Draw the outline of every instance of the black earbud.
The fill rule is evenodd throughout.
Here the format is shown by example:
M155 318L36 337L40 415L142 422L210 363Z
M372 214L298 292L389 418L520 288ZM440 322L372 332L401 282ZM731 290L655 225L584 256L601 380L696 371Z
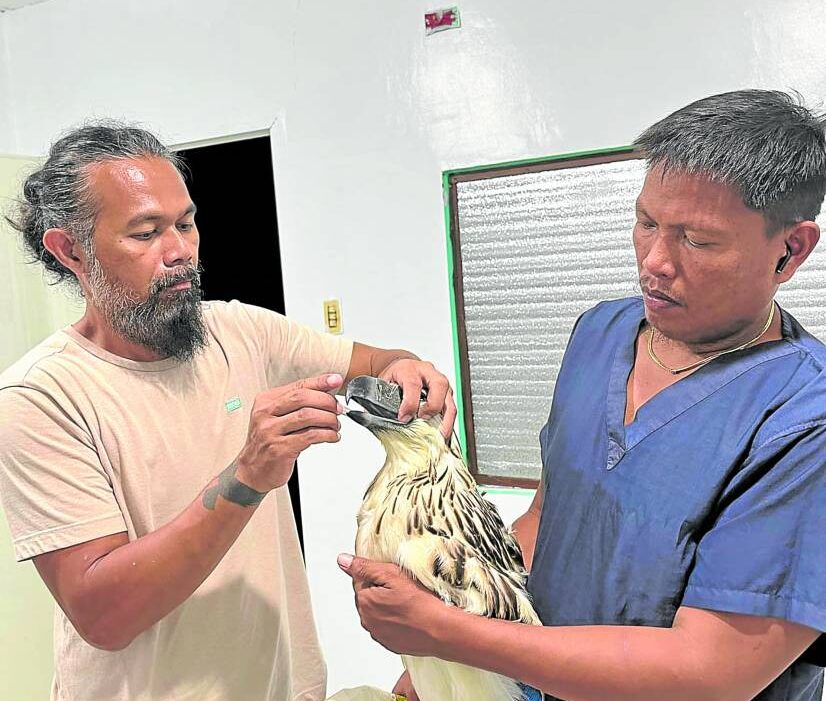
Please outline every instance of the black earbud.
M792 252L788 244L786 244L786 252L778 261L775 271L777 274L782 273L785 267L792 256Z

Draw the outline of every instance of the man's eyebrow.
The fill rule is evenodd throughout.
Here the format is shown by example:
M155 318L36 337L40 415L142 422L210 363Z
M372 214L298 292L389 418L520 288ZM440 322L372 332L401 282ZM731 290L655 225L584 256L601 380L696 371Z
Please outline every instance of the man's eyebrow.
M127 222L127 228L130 228L144 222L148 222L155 221L159 220L163 218L161 214L156 212L144 212L134 217Z
M128 221L127 227L131 227L144 222L151 222L163 220L164 216L162 213L155 211L150 211L139 214ZM194 203L191 203L177 218L179 219L186 216L195 214L197 208Z

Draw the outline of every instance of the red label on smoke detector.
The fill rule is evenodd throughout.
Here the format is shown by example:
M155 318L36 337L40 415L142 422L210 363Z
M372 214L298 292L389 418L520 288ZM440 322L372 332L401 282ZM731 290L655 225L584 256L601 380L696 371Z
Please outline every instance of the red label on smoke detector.
M454 7L446 9L438 10L431 12L425 14L425 20L426 34L431 34L437 32L460 27L461 23L459 14L458 7Z

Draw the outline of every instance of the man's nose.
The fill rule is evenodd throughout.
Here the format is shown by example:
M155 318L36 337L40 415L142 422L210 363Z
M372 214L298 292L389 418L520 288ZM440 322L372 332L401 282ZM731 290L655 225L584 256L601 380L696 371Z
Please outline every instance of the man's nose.
M658 234L652 237L649 247L643 253L641 264L642 271L655 277L666 278L673 278L676 272L675 257L675 253L672 249L672 245L667 236L662 234Z
M175 267L181 265L187 265L192 262L194 254L194 250L190 240L174 226L165 232L164 264L168 267Z

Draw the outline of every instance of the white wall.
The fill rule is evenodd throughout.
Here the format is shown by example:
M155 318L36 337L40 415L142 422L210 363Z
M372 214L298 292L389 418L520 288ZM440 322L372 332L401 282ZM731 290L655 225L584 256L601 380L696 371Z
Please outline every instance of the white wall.
M12 103L10 93L9 75L10 67L7 53L6 30L6 20L8 15L0 12L0 153L12 153L17 151L11 119Z
M368 342L412 348L452 374L453 365L440 174L444 169L629 143L646 124L693 99L718 91L749 86L795 88L816 102L826 94L825 8L819 0L738 0L683 3L538 0L459 0L463 29L425 38L422 12L441 5L417 0L400 3L242 0L55 0L8 14L12 109L20 151L40 154L58 130L89 115L113 115L143 121L173 141L183 142L266 127L277 117L275 169L288 314L319 327L322 298L340 296L346 333ZM348 584L335 567L335 553L351 548L355 512L365 483L381 461L378 448L355 427L348 427L342 445L309 453L302 460L302 480L309 569L322 638L329 660L331 690L358 682L391 683L396 668L358 628ZM239 227L255 221L247 203L238 203Z

